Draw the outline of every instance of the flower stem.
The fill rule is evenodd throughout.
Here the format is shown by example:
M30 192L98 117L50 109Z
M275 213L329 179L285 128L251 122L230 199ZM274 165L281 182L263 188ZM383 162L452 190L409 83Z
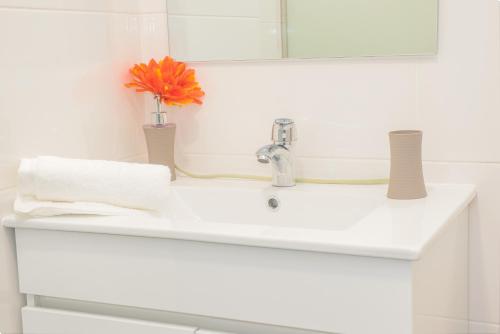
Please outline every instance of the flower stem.
M155 95L154 97L156 101L156 104L157 108L156 112L158 115L161 111L161 99L159 95Z
M153 113L153 125L156 126L162 126L166 124L166 113L162 113L161 110L161 105L162 101L160 95L154 95L154 97L156 101L156 112Z

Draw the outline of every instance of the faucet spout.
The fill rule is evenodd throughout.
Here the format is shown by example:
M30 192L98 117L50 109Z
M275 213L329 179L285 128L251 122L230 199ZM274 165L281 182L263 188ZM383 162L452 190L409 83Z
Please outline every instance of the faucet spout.
M265 164L269 164L270 163L272 158L271 153L271 146L273 145L266 145L258 150L256 153L257 158L258 162Z

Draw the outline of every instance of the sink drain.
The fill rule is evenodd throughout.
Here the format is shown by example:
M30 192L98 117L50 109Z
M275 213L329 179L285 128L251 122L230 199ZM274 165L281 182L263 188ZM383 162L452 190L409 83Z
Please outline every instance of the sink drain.
M267 204L268 208L273 211L275 211L279 210L280 204L279 199L275 197L272 197L268 199Z

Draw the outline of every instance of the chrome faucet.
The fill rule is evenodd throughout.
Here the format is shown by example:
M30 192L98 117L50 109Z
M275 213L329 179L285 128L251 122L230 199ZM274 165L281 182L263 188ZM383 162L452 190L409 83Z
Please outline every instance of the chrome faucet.
M276 119L273 124L271 140L273 141L273 144L264 146L257 151L256 155L259 162L267 164L271 162L272 168L272 186L285 187L295 186L294 160L293 153L293 144L297 139L296 127L293 120L289 119Z

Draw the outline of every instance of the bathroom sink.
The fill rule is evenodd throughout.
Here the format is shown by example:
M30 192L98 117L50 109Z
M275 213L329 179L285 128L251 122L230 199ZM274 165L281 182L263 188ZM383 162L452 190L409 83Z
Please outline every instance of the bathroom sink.
M203 221L215 223L260 225L275 228L292 228L326 230L345 230L352 226L384 203L384 187L367 188L360 192L359 187L337 186L333 192L331 186L307 186L303 185L287 188L276 188L261 182L249 182L245 183L226 181L219 182L216 186L212 183L182 181L173 188L176 193L193 214Z
M172 187L171 199L168 204L169 218L133 217L100 217L72 216L68 224L68 217L32 218L28 219L12 216L4 219L4 224L12 227L77 231L156 237L302 250L356 255L375 256L402 259L417 259L426 247L437 234L454 216L465 208L475 195L474 185L428 185L428 198L408 201L391 200L386 198L387 186L314 185L302 184L288 188L271 187L269 182L225 180L200 180L180 177Z

